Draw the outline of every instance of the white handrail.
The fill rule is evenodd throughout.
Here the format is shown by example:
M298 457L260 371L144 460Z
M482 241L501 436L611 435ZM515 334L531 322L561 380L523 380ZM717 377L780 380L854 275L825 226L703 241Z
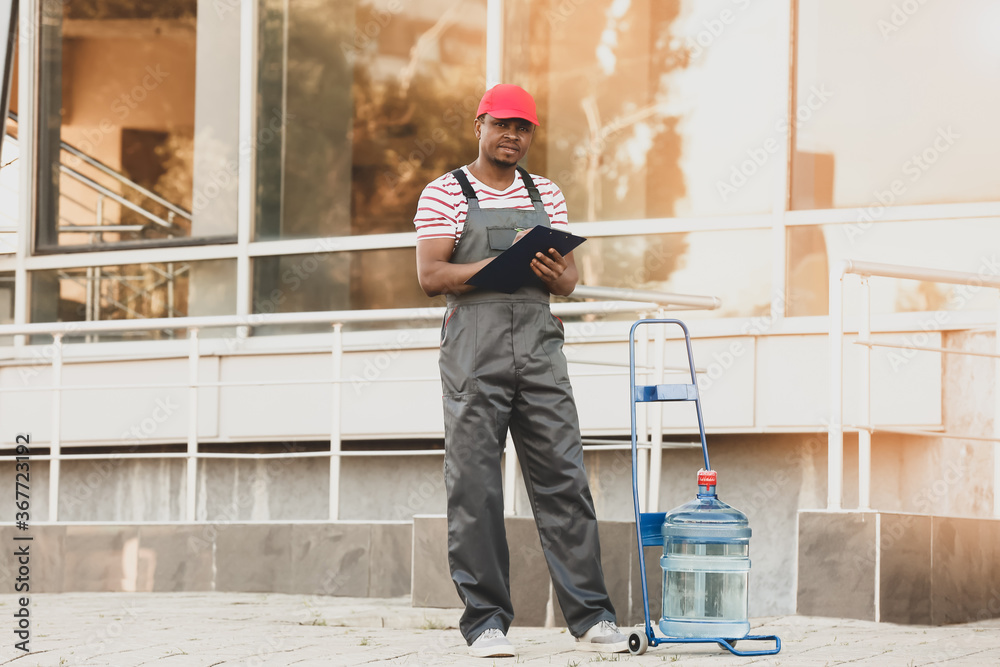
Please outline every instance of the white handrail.
M196 329L304 324L364 324L411 321L415 324L442 319L446 309L442 307L415 308L327 311L300 313L266 313L241 316L233 315L111 320L83 322L60 322L0 325L0 336L18 335L75 334L188 329ZM626 300L618 301L553 303L549 306L554 314L569 316L657 310L659 303Z
M266 452L262 453L244 452L198 452L194 457L200 459L263 460L295 458L372 458L414 456L442 456L445 452L444 448L428 450L424 449L369 450L343 450L336 452L325 450L294 452ZM106 460L187 459L190 455L186 452L115 452L117 453L65 454L58 457L61 461ZM598 451L630 451L631 445L627 442L608 444L587 444L594 441L584 438L582 447L585 452ZM700 449L700 443L684 443L681 447L671 442L671 449ZM53 461L53 455L33 455L31 461ZM17 461L17 455L2 455L0 461ZM640 449L650 449L649 445L639 445Z
M926 346L898 343L876 342L859 338L853 344L870 347L881 347L922 351L938 352L944 354L952 354L993 358L1000 358L1000 353L992 352L983 352L943 347Z
M1000 290L1000 275L955 271L851 260L845 260L837 263L831 270L829 288L830 334L830 421L828 429L828 509L837 510L842 508L844 411L843 406L843 347L844 343L843 280L848 273L862 276L863 300L859 328L859 337L865 352L862 356L861 383L858 394L862 424L866 426L859 429L859 509L870 509L871 454L870 397L869 393L871 372L870 351L875 344L871 342L870 277L886 277L952 284L991 287ZM995 356L995 368L994 438L974 438L994 442L993 498L993 516L1000 519L1000 307L995 328ZM929 347L916 349L944 353L980 355L971 351ZM945 432L937 437L954 437ZM905 432L896 428L895 432Z
M843 260L834 266L833 273L843 275L850 273L869 277L873 276L936 282L941 283L969 285L984 285L1000 289L1000 275L996 275L908 266L853 260Z

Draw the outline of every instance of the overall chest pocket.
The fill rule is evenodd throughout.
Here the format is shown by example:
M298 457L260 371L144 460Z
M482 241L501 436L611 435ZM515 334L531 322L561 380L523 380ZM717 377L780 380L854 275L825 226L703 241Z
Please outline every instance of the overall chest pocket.
M487 227L487 237L489 246L490 256L494 256L498 255L511 247L517 234L517 230L507 227Z

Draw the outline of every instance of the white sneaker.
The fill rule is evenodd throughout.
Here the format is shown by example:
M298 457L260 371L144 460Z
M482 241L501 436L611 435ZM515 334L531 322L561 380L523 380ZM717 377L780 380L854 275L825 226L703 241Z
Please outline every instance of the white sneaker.
M469 647L470 654L474 657L515 657L516 653L514 648L501 630L494 628L489 628L482 633Z
M612 653L623 653L628 652L628 643L627 636L621 632L615 623L607 620L603 620L593 626L583 635L576 639L578 650Z

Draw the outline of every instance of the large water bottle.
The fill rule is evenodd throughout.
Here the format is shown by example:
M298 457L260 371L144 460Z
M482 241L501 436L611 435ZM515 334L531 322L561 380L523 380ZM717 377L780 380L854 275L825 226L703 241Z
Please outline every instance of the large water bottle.
M663 574L662 617L658 624L662 632L668 637L740 639L749 633L748 606L749 541L751 532L746 515L718 499L716 495L717 472L701 470L698 474L699 491L697 497L667 513L662 527L664 554L661 559Z

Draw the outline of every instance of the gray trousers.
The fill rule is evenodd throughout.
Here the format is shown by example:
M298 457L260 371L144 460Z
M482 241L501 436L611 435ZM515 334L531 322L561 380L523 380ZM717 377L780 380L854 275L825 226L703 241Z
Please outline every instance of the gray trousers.
M459 626L468 643L489 627L507 631L514 615L510 597L508 547L505 534L501 463L508 427L516 449L554 589L571 633L577 637L599 621L616 619L605 585L600 558L598 527L584 465L578 418L562 348L563 330L545 302L509 301L460 303L449 311L442 335L440 366L444 391L445 473L448 502L448 547L450 570L459 594L466 607Z

